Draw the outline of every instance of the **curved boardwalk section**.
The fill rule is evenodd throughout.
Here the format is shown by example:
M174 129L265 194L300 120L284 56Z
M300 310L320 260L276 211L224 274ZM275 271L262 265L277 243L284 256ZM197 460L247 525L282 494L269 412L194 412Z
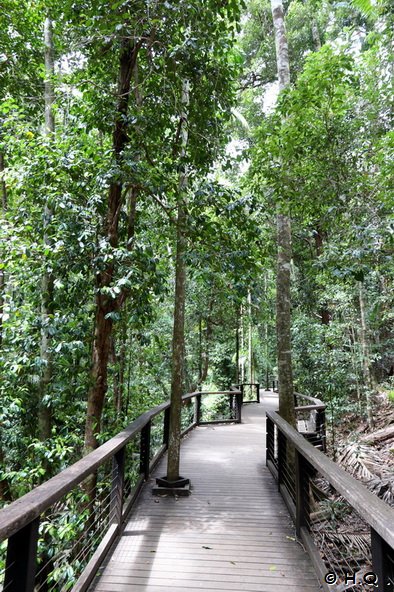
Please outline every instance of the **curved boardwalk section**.
M270 398L264 397L264 403L243 406L243 424L198 427L185 438L182 447L182 475L190 477L192 485L192 493L188 498L153 497L151 493L153 481L146 485L119 541L91 586L90 591L105 592L182 592L186 590L257 592L317 592L320 588L308 557L295 538L293 525L271 475L265 466L265 408ZM162 462L155 474L163 475L165 466Z

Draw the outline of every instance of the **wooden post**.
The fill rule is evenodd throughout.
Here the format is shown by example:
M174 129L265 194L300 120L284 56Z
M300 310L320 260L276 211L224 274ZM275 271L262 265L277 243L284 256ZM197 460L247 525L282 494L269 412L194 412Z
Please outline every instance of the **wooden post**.
M149 422L143 427L141 431L140 450L140 474L143 475L146 481L149 477L150 453L150 441L151 425L151 421L147 421Z
M122 519L123 500L124 482L125 456L125 445L113 456L112 475L112 480L110 504L110 523L115 523L120 527Z
M39 521L39 517L21 529L8 539L6 563L4 583L4 589L8 592L33 592L35 585L36 561Z

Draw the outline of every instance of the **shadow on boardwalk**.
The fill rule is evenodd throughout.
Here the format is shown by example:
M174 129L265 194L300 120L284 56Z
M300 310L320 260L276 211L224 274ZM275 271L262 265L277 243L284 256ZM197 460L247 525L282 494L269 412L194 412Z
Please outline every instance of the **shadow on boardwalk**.
M263 393L262 404L245 405L243 409L243 423L236 425L219 425L195 428L183 441L181 459L181 473L192 480L192 494L187 498L154 498L151 494L152 481L147 483L120 539L90 588L90 592L132 592L136 591L159 592L183 592L187 590L257 592L317 592L320 588L307 554L295 539L294 527L272 477L265 465L265 408L276 408L274 396ZM165 458L156 471L156 476L165 473Z

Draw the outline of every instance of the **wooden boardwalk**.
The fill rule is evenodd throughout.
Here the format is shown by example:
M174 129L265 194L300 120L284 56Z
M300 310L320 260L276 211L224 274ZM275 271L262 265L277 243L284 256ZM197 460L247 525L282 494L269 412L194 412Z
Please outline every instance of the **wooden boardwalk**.
M183 441L181 459L181 473L191 479L193 493L187 498L156 498L151 495L152 482L145 485L139 500L122 536L91 586L89 592L183 592L187 590L257 592L318 592L320 588L308 556L295 538L294 527L272 477L265 465L265 408L276 408L274 397L263 396L263 404L252 404L243 406L243 424L197 427ZM162 461L156 472L157 477L165 473L165 465Z

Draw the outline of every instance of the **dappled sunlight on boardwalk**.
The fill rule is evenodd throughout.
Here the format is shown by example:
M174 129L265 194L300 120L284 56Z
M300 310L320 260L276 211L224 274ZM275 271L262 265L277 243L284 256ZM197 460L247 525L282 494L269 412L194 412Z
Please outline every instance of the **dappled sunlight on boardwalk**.
M275 407L273 399L263 398L263 405L253 404L243 407L243 424L198 427L185 438L182 447L182 474L190 478L192 483L192 494L185 498L154 498L151 494L153 480L145 486L140 499L119 541L90 588L90 592L125 592L130 591L165 592L172 590L179 592L186 590L272 592L318 592L319 586L308 557L299 543L295 540L294 527L272 477L265 465L265 425L264 406ZM162 461L155 475L163 475L165 465Z

